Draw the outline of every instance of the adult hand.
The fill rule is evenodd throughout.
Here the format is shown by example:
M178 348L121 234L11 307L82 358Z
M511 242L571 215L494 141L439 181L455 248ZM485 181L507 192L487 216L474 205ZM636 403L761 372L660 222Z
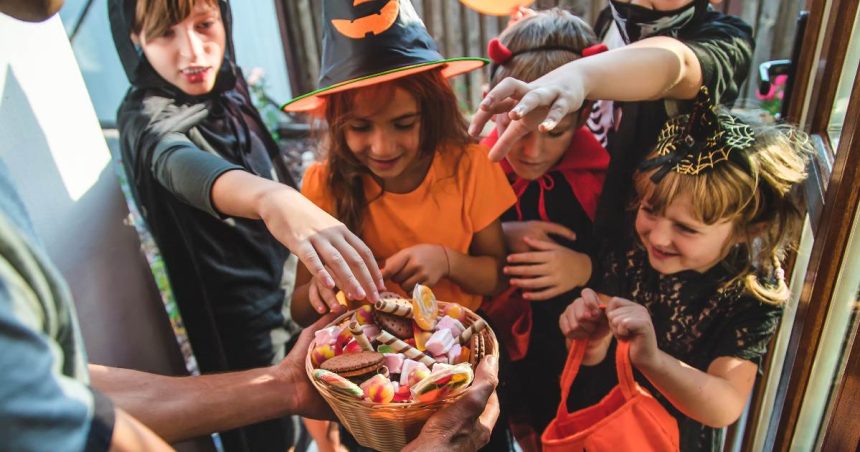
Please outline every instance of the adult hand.
M479 449L487 443L499 415L499 403L495 389L498 383L498 365L497 358L493 356L486 356L477 367L472 385L460 399L437 412L429 418L418 437L407 445L403 450L408 452L450 450L454 451L467 450L473 451Z
M272 235L293 252L305 265L311 274L318 279L323 286L329 289L340 287L351 299L358 300L367 299L371 302L378 300L378 292L384 289L382 275L370 250L363 241L347 229L345 225L315 205L299 193L291 189L268 190L261 201L260 215Z
M398 284L409 294L416 284L420 283L431 287L444 277L448 276L450 262L447 249L443 245L433 244L420 244L402 250L389 257L384 264L382 273L384 277Z
M297 414L307 418L318 419L337 420L330 407L310 381L305 370L305 360L308 349L314 337L314 333L325 326L337 317L333 314L329 314L322 317L317 321L303 330L290 352L276 367L276 371L283 375L283 379L286 383L284 387L284 396L292 397L291 408L288 414Z
M655 333L650 314L643 305L618 297L613 297L607 305L606 314L610 331L619 340L627 340L630 344L630 360L636 367L649 368L659 360L660 351L657 345Z
M523 298L527 300L546 300L585 284L591 276L591 261L589 256L575 251L554 242L525 237L523 241L535 251L511 254L507 258L508 265L503 268L504 273L510 277L510 285L523 289Z
M495 114L507 113L511 121L490 151L489 158L494 161L500 161L517 142L527 134L536 130L543 132L551 131L565 116L580 109L586 100L587 92L581 77L577 75L575 67L566 64L529 83L507 77L487 93L473 117L468 132L474 136L480 134L486 124Z
M502 226L507 247L512 253L518 253L528 251L532 249L523 239L527 237L544 241L554 241L550 234L560 236L572 241L576 240L576 235L573 231L558 223L533 220L534 221L519 221L503 222Z

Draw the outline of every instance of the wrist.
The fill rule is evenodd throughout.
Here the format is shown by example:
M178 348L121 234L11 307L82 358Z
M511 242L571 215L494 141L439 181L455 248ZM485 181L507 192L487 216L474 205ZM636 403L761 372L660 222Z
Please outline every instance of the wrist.
M441 249L444 255L445 267L445 272L443 273L443 277L449 277L451 273L451 262L448 250L446 246L440 244L439 246Z
M655 347L655 351L652 353L640 353L630 357L631 363L641 372L646 376L659 371L662 367L663 359L666 355L662 351Z
M292 198L296 196L301 196L297 191L283 184L272 183L266 185L255 198L253 203L255 211L260 219L267 222L281 210L283 204L293 204Z

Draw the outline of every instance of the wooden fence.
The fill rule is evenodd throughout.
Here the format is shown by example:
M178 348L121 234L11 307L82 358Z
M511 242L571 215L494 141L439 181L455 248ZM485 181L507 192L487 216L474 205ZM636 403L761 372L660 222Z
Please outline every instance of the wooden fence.
M740 17L753 26L756 37L756 48L749 80L741 96L743 106L755 105L759 64L768 60L789 58L794 37L795 22L804 0L724 0L717 8ZM412 0L415 9L422 17L430 33L436 41L442 54L447 57L470 56L486 56L486 43L504 28L508 18L481 15L465 7L457 0ZM285 25L284 35L293 92L304 93L316 88L319 72L321 33L321 0L277 0L281 2ZM607 0L536 0L533 8L542 9L556 6L569 9L592 24L606 4ZM477 71L453 80L464 110L470 111L480 100L482 86L486 81L486 71Z

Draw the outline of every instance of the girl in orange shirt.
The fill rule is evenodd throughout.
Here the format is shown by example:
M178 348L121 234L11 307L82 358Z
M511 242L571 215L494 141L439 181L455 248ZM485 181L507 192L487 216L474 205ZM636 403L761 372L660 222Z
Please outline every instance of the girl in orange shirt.
M487 61L475 58L443 59L409 2L401 2L397 22L385 31L358 38L346 36L336 27L339 2L331 2L324 11L334 16L322 23L336 25L325 30L321 84L325 87L286 104L286 111L314 109L324 114L327 123L323 143L326 158L308 169L303 180L302 193L322 208L341 220L367 243L381 265L388 290L409 295L417 282L431 287L439 300L455 302L476 311L484 296L498 294L505 286L501 271L506 251L499 216L516 202L515 196L501 168L487 159L487 149L471 142L467 132L467 122L459 111L455 95L446 77L481 67ZM293 319L306 324L329 309L340 309L334 293L300 267L292 304Z

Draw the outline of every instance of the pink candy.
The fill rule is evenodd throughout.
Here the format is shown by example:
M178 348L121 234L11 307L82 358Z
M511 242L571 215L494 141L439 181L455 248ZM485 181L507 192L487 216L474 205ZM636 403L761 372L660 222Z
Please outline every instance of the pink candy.
M315 343L318 345L333 345L336 341L336 340L342 329L337 326L333 326L324 328L315 332Z
M445 355L457 341L448 329L444 329L435 332L425 344L426 350L435 356Z
M388 403L392 401L395 393L395 389L391 381L386 376L378 374L364 382L360 386L364 393L365 398L375 403Z
M457 360L458 361L462 352L462 347L458 344L454 344L448 352L447 357L449 364L458 364Z
M423 369L429 371L429 369L427 366L420 362L409 359L405 359L401 367L400 378L399 382L401 386L409 386L409 376L413 369L416 368Z
M430 370L425 366L424 367L422 363L421 366L416 366L411 369L408 373L407 378L407 382L410 387L416 384L431 374Z
M458 320L446 315L441 319L439 321L436 326L436 331L445 329L450 330L452 337L458 338L465 329L464 325Z
M390 372L396 374L400 373L405 359L404 355L400 353L384 353L384 365L388 368Z

